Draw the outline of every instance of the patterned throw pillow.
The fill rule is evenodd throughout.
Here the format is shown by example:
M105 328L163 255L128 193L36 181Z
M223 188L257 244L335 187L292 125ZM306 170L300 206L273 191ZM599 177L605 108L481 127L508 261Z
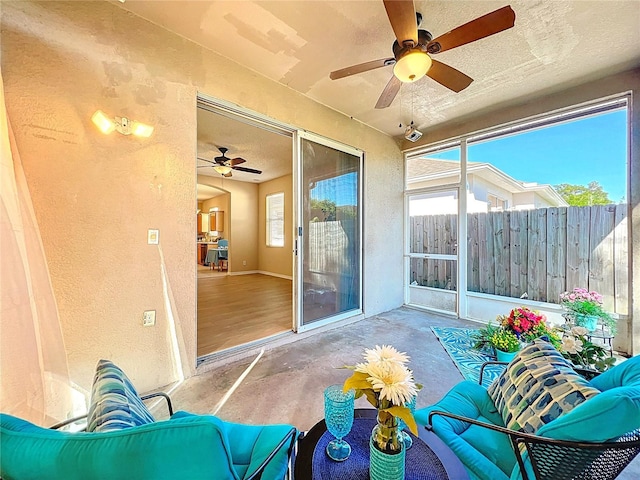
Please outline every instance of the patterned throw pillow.
M107 432L154 422L154 418L140 399L135 389L128 378L121 369L111 362L106 360L100 360L97 365L92 388L90 405L87 422L87 432Z
M598 394L599 390L589 386L587 381L577 374L566 359L550 344L537 339L534 343L522 349L501 375L493 382L488 391L503 419L506 427L511 429L534 434L539 428L571 410L586 400Z

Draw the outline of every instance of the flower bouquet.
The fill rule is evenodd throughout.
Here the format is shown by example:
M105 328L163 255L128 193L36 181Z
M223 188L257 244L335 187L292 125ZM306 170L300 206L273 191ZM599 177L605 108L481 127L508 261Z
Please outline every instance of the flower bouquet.
M417 436L417 426L410 408L407 406L416 395L421 386L415 383L412 372L407 366L409 357L390 346L384 345L365 350L364 356L365 362L347 368L354 370L352 376L347 379L343 386L344 392L354 388L356 398L363 396L377 409L377 424L373 429L370 441L370 479L375 480L395 480L404 478L405 447L403 434L398 426L398 418L402 419L412 432Z

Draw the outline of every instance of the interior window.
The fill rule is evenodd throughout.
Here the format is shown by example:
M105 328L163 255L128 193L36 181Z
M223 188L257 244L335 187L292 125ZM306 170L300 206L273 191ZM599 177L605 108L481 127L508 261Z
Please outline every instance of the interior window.
M284 193L282 192L271 194L266 196L266 244L270 247L284 247Z

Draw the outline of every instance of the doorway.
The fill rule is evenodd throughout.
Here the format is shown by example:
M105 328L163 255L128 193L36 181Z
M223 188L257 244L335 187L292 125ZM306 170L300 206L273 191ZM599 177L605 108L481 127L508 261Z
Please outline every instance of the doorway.
M197 329L198 361L223 351L246 349L270 341L275 337L314 328L344 319L362 316L362 185L363 151L283 124L214 99L200 95L198 99L198 142L197 183L228 192L228 203L221 210L225 219L223 236L219 231L209 231L220 245L220 236L229 243L227 269L222 275L197 280Z
M199 360L221 352L245 347L275 336L292 332L293 326L293 198L293 132L280 131L217 108L204 99L199 99L197 113L197 182L199 194L196 219L197 229L197 355ZM267 224L275 225L272 216L280 213L280 228L289 234L283 236L282 241L274 242L267 238ZM278 193L281 208L267 209L268 198Z

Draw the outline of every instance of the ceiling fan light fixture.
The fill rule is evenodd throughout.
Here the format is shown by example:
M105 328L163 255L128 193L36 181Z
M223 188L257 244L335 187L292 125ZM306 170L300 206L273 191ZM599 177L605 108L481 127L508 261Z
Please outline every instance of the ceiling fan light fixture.
M401 81L405 83L409 83L417 81L425 75L431 67L432 61L428 54L419 49L409 50L409 51L396 61L393 71L395 76Z
M224 165L217 165L213 167L215 171L221 174L222 175L226 175L232 171L232 168L228 166Z

